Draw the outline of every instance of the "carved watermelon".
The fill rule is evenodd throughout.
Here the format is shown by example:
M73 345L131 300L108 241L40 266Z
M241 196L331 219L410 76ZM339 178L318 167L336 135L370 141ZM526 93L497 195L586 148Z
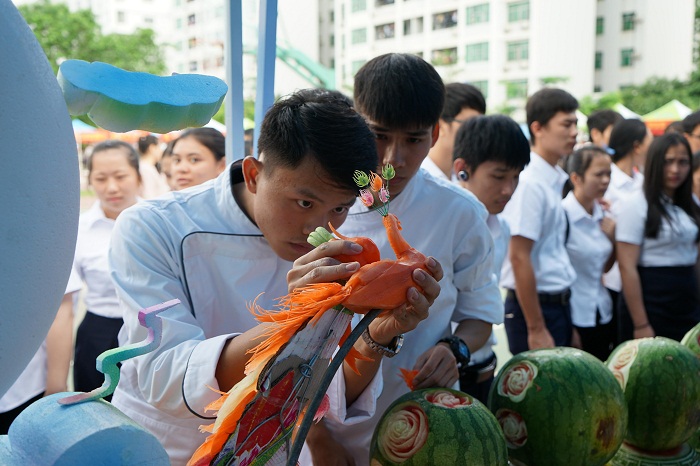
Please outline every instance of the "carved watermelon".
M370 450L370 466L387 466L398 465L407 466L422 465L426 466L471 465L507 466L508 462L505 440L496 420L486 407L477 400L462 392L444 388L432 388L410 392L397 399L385 412L379 422L372 438Z
M604 465L615 453L623 441L627 419L627 412L623 393L613 376L598 359L587 353L577 349L561 347L528 351L515 356L501 369L490 391L488 404L504 431L511 458L527 466L593 466Z
M700 426L700 360L687 348L676 341L661 337L631 340L623 343L614 350L606 364L620 384L624 391L629 411L629 420L625 441L631 445L647 451L671 450L680 447Z

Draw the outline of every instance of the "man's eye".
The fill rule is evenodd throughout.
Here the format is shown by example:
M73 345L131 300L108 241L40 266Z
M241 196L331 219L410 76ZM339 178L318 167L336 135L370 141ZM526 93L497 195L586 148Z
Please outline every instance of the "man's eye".
M304 200L298 200L297 203L299 206L305 209L311 208L312 204L310 201Z
M342 214L346 212L349 209L346 207L337 207L334 209L334 213L338 214Z

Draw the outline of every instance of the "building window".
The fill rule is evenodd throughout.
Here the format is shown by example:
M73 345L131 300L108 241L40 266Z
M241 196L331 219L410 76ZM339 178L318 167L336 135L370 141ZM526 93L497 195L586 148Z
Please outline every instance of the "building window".
M188 39L188 48L191 49L195 48L197 45L197 39L194 37L192 37Z
M527 80L514 80L506 82L506 96L508 99L512 99L527 98Z
M454 64L457 62L457 48L448 48L444 49L433 50L431 53L431 63L436 66L442 66Z
M355 29L351 31L351 42L352 44L356 44L365 43L367 40L367 32L366 28L358 28L360 29Z
M351 67L352 73L353 75L357 73L357 71L367 62L364 60L356 60L351 63Z
M149 24L149 25L153 24L154 21L152 17L145 17L144 20L144 24Z
M476 5L466 8L466 24L468 25L481 23L485 23L489 21L489 3L484 3L482 4Z
M404 36L415 34L421 34L423 31L423 17L418 17L412 19L404 20Z
M594 92L597 93L602 92L602 86L600 85L595 85L594 88Z
M329 39L329 45L332 47L334 47L335 43L335 36L334 34L330 34Z
M508 3L508 22L515 22L525 20L529 20L529 1L517 1L519 2Z
M475 81L471 82L472 85L478 89L483 94L484 98L488 98L488 81L484 80L482 81Z
M621 61L620 66L623 67L628 67L633 66L634 54L634 49L622 49L621 52Z
M375 6L379 7L382 6L393 4L395 3L395 0L375 0Z
M182 18L177 18L176 21L176 29L181 29L182 27Z
M625 31L629 31L634 30L635 26L635 14L636 13L633 12L629 13L624 13L622 16L622 30Z
M366 9L366 0L352 0L351 5L351 12L353 12L362 11Z
M510 61L527 60L529 57L529 42L527 40L523 41L509 42L507 45L507 60Z
M596 22L596 35L602 35L604 32L604 17L597 17Z
M395 36L395 23L390 23L386 24L375 26L375 39L380 40L394 38Z
M190 61L189 64L189 71L192 72L197 71L197 61Z
M488 42L472 44L466 46L466 55L465 62L473 62L488 61L489 55L489 47Z
M117 14L117 22L122 23L126 22L125 21L125 12L123 11L118 11Z
M601 52L596 52L595 55L595 69L598 70L602 69L603 55L603 53Z
M334 12L332 9L329 13L329 21L332 23L334 23Z
M188 26L191 26L196 24L196 19L195 14L192 14L188 16L187 20Z
M458 17L457 10L452 10L454 11L450 11L434 14L433 17L433 30L436 30L450 28L457 26L458 22Z

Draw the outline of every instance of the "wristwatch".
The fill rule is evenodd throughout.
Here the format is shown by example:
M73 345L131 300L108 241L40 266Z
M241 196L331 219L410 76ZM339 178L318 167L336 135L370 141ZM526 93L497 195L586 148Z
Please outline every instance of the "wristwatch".
M404 341L404 336L400 335L396 337L390 342L388 346L384 346L380 344L373 340L369 333L369 329L365 329L363 333L362 332L362 337L366 344L374 351L380 354L385 357L390 358L394 357L399 353Z
M471 359L471 354L469 349L465 342L460 338L454 335L444 338L438 341L438 343L448 343L452 352L456 359L460 374L467 368Z

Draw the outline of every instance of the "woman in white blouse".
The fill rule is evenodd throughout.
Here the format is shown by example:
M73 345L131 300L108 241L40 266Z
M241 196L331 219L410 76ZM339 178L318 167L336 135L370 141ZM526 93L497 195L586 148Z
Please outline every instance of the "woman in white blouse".
M623 336L638 338L658 335L680 340L688 330L700 321L700 308L697 296L697 285L694 268L697 260L698 246L698 221L692 199L691 152L686 139L681 135L670 133L655 139L649 149L646 165L643 192L633 194L618 203L616 236L617 258L620 267L625 305L621 310L623 317Z
M576 151L567 158L566 169L570 176L569 188L573 188L561 202L566 213L568 222L568 231L565 244L571 262L575 270L577 279L571 287L571 304L572 321L582 349L605 361L614 347L616 335L612 309L612 299L602 283L602 274L610 269L614 261L613 247L615 223L611 217L605 215L599 201L605 193L609 185L611 177L611 158L605 150L596 146L588 146Z
M77 391L89 391L102 385L105 376L96 370L95 360L102 352L118 346L117 335L123 323L122 317L115 289L111 280L108 253L111 235L115 220L126 208L136 204L141 182L138 155L134 148L125 142L112 140L100 143L94 149L88 163L88 180L97 197L95 204L80 216L77 241L72 274L79 276L87 288L84 298L87 312L77 331L74 360L74 386Z

